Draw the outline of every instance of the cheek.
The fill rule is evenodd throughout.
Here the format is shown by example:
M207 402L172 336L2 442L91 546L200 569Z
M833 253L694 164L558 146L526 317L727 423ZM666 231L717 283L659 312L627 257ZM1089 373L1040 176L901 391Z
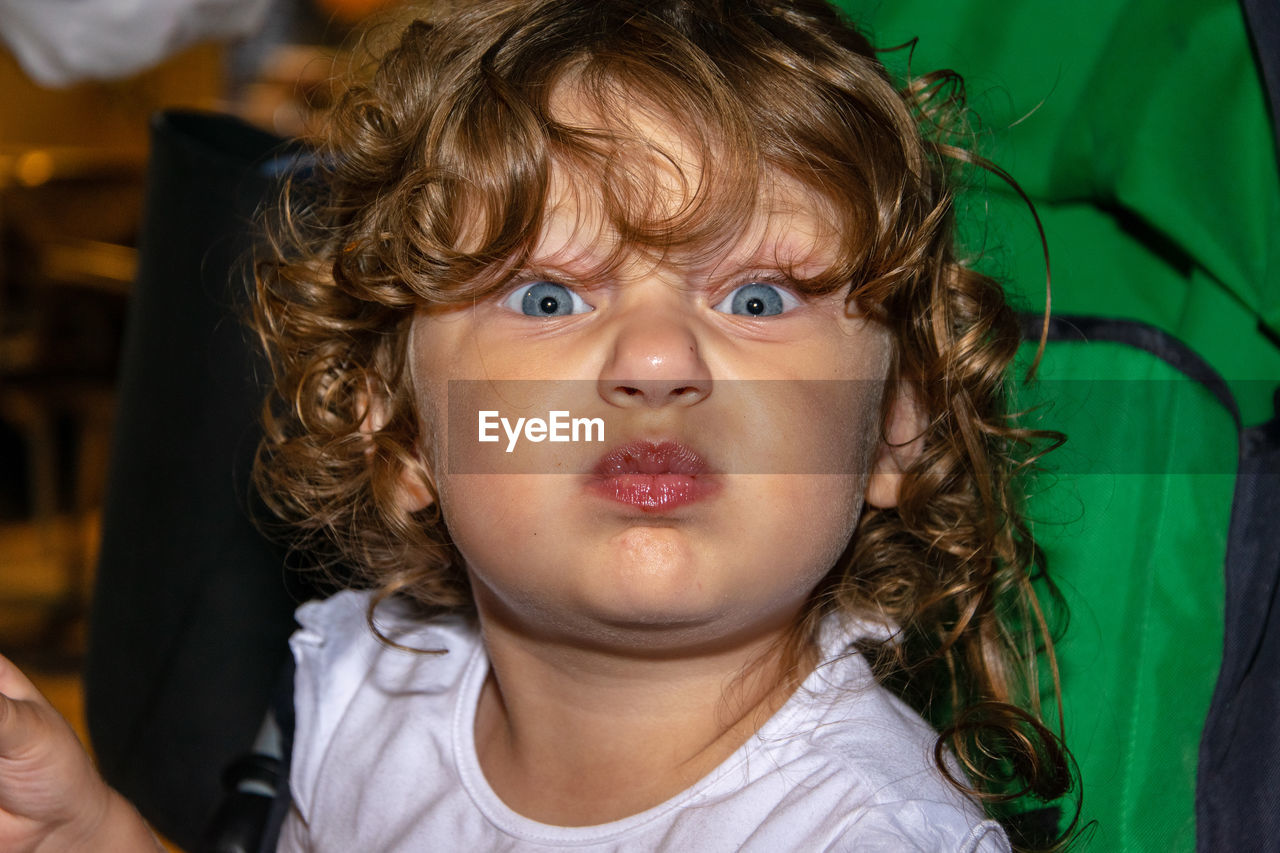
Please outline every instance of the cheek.
M844 475L809 475L802 477L770 478L783 481L775 491L773 506L777 508L781 517L772 520L779 534L769 546L774 561L790 567L789 571L806 594L835 564L850 542L863 505L861 492L862 478Z
M518 590L520 570L517 557L530 549L531 541L541 536L552 537L555 532L525 523L528 501L535 498L521 494L519 481L527 478L493 475L447 475L437 478L440 506L450 540L457 549L474 580L490 588L508 589L512 584L503 578L509 573L514 575Z
M474 475L445 475L437 478L441 507L450 536L465 556L471 551L495 550L509 543L552 532L536 522L529 511L529 506L538 506L538 496L526 488L535 477L478 474Z
M851 541L861 513L871 464L881 439L880 409L884 383L877 379L770 383L769 404L755 408L755 426L738 446L738 470L757 473L758 501L742 515L743 523L770 533L760 545L762 562L795 582L787 593L805 596L840 559Z
M851 478L853 491L860 495L882 436L880 408L885 384L881 379L841 379L770 382L739 382L717 389L717 394L742 394L742 400L733 400L733 407L742 417L725 432L733 437L725 449L731 461L726 470L739 473Z

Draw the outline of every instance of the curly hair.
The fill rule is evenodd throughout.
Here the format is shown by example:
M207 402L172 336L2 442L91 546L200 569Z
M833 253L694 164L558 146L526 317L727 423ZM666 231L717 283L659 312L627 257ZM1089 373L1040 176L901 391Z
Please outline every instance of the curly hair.
M1016 475L1038 433L1020 428L1006 413L1006 376L1021 334L1000 284L961 263L956 245L954 205L962 171L983 160L965 149L963 88L948 71L896 85L867 39L820 0L484 0L438 21L415 20L366 81L349 86L332 113L311 175L295 179L272 227L272 251L258 265L256 321L277 373L256 468L257 485L272 508L326 564L345 566L344 582L405 596L430 609L471 608L466 572L436 507L411 514L399 498L406 469L433 491L431 459L423 459L406 354L411 320L419 306L461 304L497 291L531 253L544 221L553 165L569 165L595 188L622 247L702 246L747 221L766 175L782 173L827 201L840 238L838 258L825 272L798 282L809 294L843 292L848 303L889 328L893 349L890 381L910 386L929 422L894 509L866 508L847 552L812 596L799 634L810 640L821 616L834 610L875 612L901 628L896 640L868 650L880 676L940 728L937 763L955 784L982 795L994 812L1023 792L1054 800L1072 786L1065 747L1040 719L1037 658L1052 647L1032 583L1041 561L1022 519ZM627 104L640 102L673 119L703 164L697 187L678 211L655 212L641 174L627 168L644 142L628 132ZM571 126L556 112L555 99L567 86L616 133ZM946 752L957 755L973 786L947 769Z

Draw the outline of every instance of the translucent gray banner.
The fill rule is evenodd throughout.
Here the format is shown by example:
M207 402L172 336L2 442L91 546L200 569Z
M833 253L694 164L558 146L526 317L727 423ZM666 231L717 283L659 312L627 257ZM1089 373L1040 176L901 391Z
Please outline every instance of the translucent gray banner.
M871 467L881 446L885 384L877 380L734 380L613 384L586 380L451 380L447 386L447 428L436 444L450 474L559 474L598 476L603 472L703 475L754 474L861 475ZM1205 386L1190 380L1070 380L1008 385L1009 406L1019 427L1065 432L1068 441L1036 463L1048 471L1077 474L1235 474L1238 450L1234 416ZM1023 458L1046 448L1048 438L1017 450Z

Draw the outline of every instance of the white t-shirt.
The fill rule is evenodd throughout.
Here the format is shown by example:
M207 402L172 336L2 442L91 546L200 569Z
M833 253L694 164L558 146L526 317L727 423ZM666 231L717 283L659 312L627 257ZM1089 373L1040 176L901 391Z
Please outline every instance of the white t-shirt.
M880 851L1008 851L1006 836L974 803L946 783L932 761L936 734L918 715L874 682L864 658L855 654L834 654L762 728L709 775L667 802L627 818L597 826L563 827L542 824L515 813L494 794L479 767L473 735L476 706L490 665L476 630L461 618L414 623L396 601L379 606L379 628L402 645L448 651L430 656L395 649L377 641L366 625L367 593L344 592L326 601L304 605L297 614L301 629L294 635L296 728L290 782L294 803L281 836L280 851L549 851ZM823 635L824 652L846 647L849 634L830 625Z

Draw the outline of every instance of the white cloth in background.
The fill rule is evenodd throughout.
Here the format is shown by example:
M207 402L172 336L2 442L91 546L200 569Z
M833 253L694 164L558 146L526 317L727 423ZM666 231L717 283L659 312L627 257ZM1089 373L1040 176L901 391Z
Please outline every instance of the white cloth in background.
M921 718L874 681L862 656L841 653L851 635L829 623L823 648L831 657L761 729L710 775L667 802L623 820L597 826L559 827L534 822L508 809L487 784L478 764L473 736L475 710L489 664L476 631L460 618L416 624L395 601L378 609L378 626L399 643L421 649L446 649L447 655L423 655L390 648L373 637L366 624L367 593L344 592L326 601L304 605L297 614L301 628L294 636L296 730L290 784L295 801L278 846L279 851L418 851L427 849L505 851L821 851L1008 851L1006 836L974 803L946 783L932 762L935 734Z
M262 21L270 0L0 0L0 37L32 79L45 86L63 86L88 79L120 78L150 68L179 50L200 41L232 39L253 32Z

